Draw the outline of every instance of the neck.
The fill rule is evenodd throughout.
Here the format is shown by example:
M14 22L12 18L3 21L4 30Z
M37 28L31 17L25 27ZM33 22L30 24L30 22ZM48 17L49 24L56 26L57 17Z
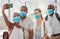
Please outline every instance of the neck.
M23 20L27 17L25 16L26 17L21 17L22 21Z
M36 21L38 22L44 20L41 18Z
M18 23L14 23L15 26L16 24L16 26L20 24Z
M40 26L42 22L43 19L41 17L38 21L37 19L37 26Z
M50 15L52 17L54 13Z
M15 26L20 29L22 27L18 24L20 23L14 23Z

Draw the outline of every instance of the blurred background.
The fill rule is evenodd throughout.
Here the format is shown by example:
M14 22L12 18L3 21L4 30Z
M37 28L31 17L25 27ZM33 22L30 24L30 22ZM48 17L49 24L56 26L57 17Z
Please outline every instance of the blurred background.
M12 3L13 5L13 7L8 10L5 11L6 14L9 20L9 21L13 22L12 17L13 19L13 13L16 12L20 13L20 7L24 5L28 7L28 16L30 16L34 13L34 9L39 8L41 9L43 14L43 18L45 18L47 14L47 8L49 4L53 4L55 7L55 12L57 12L60 16L60 0L0 0L0 39L2 39L3 33L5 31L9 31L7 30L8 28L7 29L6 25L2 16L2 8L3 4L8 3Z

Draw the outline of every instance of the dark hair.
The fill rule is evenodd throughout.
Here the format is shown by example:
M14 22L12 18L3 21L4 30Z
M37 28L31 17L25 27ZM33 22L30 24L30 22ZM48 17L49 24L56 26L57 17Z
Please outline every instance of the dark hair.
M37 8L33 11L39 10L37 11L41 12L41 9ZM42 14L41 17L43 20Z
M9 39L9 35L8 32L4 32L3 35L3 39L4 39L6 38L4 38L6 34L7 38L6 39Z
M20 8L24 8L23 7L27 9L25 10L28 10L27 6L23 6Z
M55 8L53 4L49 4L48 7L48 9L52 9L55 10Z
M37 8L38 9L36 9L33 11L39 10L37 11L41 12L41 10Z
M14 14L18 14L19 16L19 13L18 12L14 12L13 16Z

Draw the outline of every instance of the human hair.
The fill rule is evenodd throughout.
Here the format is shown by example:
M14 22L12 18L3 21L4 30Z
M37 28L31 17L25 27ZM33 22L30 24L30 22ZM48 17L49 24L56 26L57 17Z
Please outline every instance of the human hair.
M27 6L23 6L20 8L25 8L28 12L28 10Z
M4 32L3 35L3 39L9 39L9 35L8 32Z
M37 11L41 12L41 9L37 8L33 11L39 10ZM41 17L43 20L42 14Z
M42 12L40 11L42 10L38 8L33 11L39 10L37 11Z
M52 9L55 10L55 8L53 4L49 4L48 7L48 9Z

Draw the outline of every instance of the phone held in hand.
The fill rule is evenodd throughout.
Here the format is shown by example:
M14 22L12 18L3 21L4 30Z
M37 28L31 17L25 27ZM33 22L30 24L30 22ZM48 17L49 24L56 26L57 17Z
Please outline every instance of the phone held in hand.
M13 7L13 4L8 4L8 7L11 8Z

